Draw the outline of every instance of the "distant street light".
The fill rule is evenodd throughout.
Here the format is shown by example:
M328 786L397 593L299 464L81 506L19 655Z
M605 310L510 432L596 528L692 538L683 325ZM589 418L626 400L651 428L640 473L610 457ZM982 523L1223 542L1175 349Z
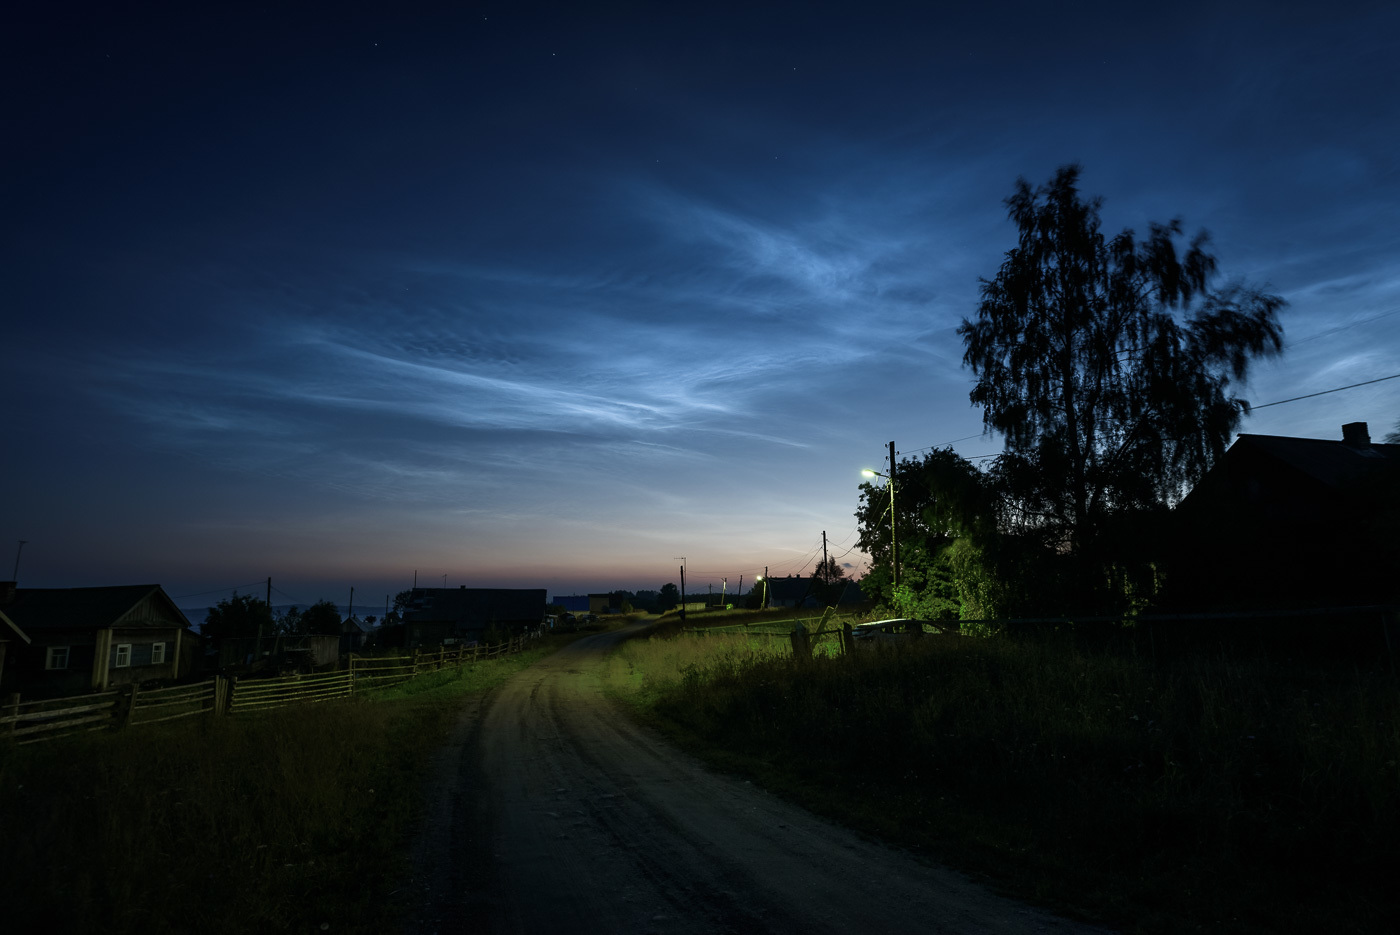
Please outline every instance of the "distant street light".
M868 477L881 477L889 481L887 485L890 493L891 543L892 575L893 579L892 588L898 588L898 563L896 533L895 484L893 476L884 474L870 469L862 469L862 475Z
M768 606L768 579L766 575L756 575L756 580L763 583L763 598L761 604L760 609L766 609Z

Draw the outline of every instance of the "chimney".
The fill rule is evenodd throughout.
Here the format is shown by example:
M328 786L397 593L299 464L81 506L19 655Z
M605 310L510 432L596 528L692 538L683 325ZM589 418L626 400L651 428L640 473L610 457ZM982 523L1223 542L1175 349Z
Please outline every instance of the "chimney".
M14 601L16 594L17 581L0 581L0 606L8 605Z
M1369 448L1371 444L1367 422L1354 422L1342 425L1343 437L1343 442L1350 446L1360 448Z

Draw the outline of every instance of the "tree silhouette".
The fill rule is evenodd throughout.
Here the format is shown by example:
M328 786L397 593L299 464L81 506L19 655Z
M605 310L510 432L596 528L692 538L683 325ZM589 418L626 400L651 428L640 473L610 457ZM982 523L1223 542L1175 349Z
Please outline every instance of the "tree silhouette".
M329 601L322 600L310 606L301 614L300 623L300 631L308 634L335 635L341 633L342 623L340 615L336 605Z
M986 477L949 447L929 451L920 458L901 458L898 465L895 516L902 574L914 574L914 578L901 582L919 591L928 576L915 570L924 569L957 537L979 536L994 523L995 502ZM860 484L860 500L855 514L859 536L856 546L870 557L870 568L860 582L865 597L888 604L893 601L891 544L890 499L886 486L867 481Z
M970 400L983 408L985 426L1004 434L1006 449L991 471L1005 500L1004 528L1037 531L1054 548L1073 555L1088 552L1114 515L1173 503L1222 452L1249 403L1227 394L1232 381L1244 381L1252 358L1280 353L1282 332L1276 318L1284 300L1239 282L1211 292L1217 261L1206 250L1208 236L1201 231L1178 253L1181 221L1150 225L1148 237L1140 242L1129 229L1107 240L1100 231L1100 199L1082 200L1077 189L1079 166L1061 167L1049 184L1033 190L1023 178L1006 204L1019 236L993 280L983 280L978 318L961 323L966 362L978 378Z
M201 634L208 638L217 639L247 637L256 637L261 633L270 635L273 631L273 621L269 606L266 602L250 595L234 594L229 598L222 600L213 608L208 608L206 618L201 628Z

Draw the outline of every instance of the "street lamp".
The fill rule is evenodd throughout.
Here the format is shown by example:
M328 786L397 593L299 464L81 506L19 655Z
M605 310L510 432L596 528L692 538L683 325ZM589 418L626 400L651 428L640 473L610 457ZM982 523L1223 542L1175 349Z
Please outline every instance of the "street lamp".
M768 581L767 576L763 575L756 576L756 580L762 582L764 587L763 596L760 609L766 609L768 605Z
M862 469L862 475L868 477L881 477L887 480L890 497L892 572L893 579L892 588L898 588L898 564L896 534L895 492L895 482L893 476L868 469Z

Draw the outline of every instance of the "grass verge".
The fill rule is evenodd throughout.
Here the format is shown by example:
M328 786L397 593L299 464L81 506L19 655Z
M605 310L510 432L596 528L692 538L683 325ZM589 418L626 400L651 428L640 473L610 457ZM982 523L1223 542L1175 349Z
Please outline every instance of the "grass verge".
M285 708L257 715L194 719L19 747L0 742L0 831L5 869L0 875L0 900L9 930L108 933L226 933L312 931L377 933L393 930L401 908L395 901L406 867L401 855L422 809L422 768L450 731L464 697L487 690L574 638L548 637L537 649L432 674L353 700Z
M1391 876L1400 860L1400 691L1388 672L1330 671L1276 662L1200 658L1159 667L1142 660L1084 653L1061 643L927 637L911 648L794 663L784 640L709 638L633 640L610 661L609 688L693 750L793 796L812 808L971 872L1016 895L1133 932L1391 932L1400 928L1400 895Z

